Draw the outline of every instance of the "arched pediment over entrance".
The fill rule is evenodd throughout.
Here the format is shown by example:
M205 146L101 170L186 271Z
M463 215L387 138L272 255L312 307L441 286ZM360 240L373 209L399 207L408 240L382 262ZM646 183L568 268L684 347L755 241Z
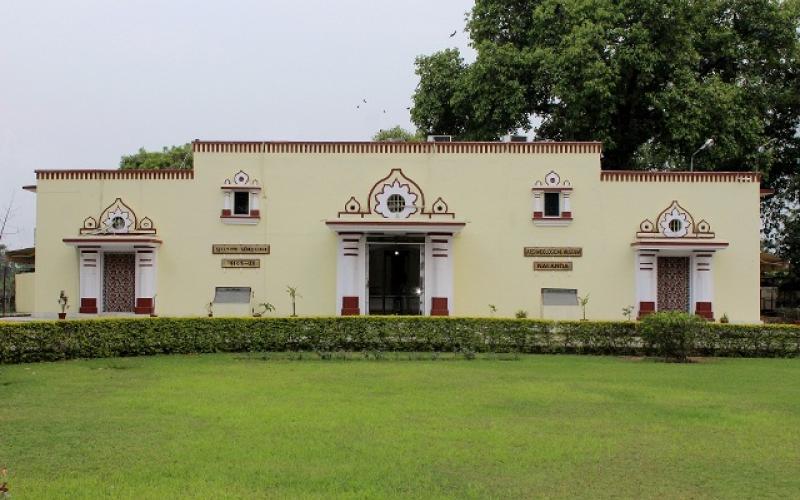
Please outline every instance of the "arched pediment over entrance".
M133 209L120 198L116 198L113 202L102 211L97 218L90 216L85 218L79 232L80 234L113 235L156 234L156 229L152 220L148 217L139 218Z
M407 175L399 168L394 168L385 176L374 183L364 198L352 194L344 204L343 210L339 211L337 215L337 219L366 218L393 220L408 220L421 219L430 220L436 218L455 219L455 214L450 209L442 197L437 197L432 204L427 205L425 193L419 184Z

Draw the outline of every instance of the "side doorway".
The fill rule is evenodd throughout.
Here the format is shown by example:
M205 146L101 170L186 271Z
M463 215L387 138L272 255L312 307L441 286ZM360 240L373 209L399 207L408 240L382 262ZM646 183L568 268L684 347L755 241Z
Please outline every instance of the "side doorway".
M103 264L102 271L102 298L103 312L134 312L135 302L135 290L136 270L135 255L131 253L104 253L102 259Z

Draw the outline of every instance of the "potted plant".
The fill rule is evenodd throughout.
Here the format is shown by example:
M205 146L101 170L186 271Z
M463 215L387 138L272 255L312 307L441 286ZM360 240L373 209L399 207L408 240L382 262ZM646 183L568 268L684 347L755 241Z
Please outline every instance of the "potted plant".
M59 320L64 320L66 317L66 311L69 307L68 298L64 290L61 290L58 301L59 305L60 305L61 311L58 315Z
M583 297L578 296L578 300L579 304L582 309L582 321L586 321L586 309L589 302L589 295L588 293Z
M253 307L252 312L253 317L261 317L264 313L269 312L275 311L275 306L268 302L258 304L259 312Z
M296 310L296 298L303 297L297 293L297 287L287 285L287 292L289 295L292 302L292 317L297 317Z
M628 321L631 321L633 310L634 312L634 306L627 306L623 308L622 307L622 312L623 316L627 318Z

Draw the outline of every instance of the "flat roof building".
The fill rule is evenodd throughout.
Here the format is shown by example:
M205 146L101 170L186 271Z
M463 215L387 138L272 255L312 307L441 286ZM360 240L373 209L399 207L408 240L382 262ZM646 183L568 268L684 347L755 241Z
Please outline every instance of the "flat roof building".
M623 319L622 309L632 305L635 317L659 310L685 310L712 319L725 314L734 322L759 322L760 177L757 173L600 171L600 143L516 142L237 142L194 141L194 169L161 171L101 170L37 170L37 208L36 271L28 283L34 314L48 317L59 311L58 296L62 289L71 298L71 315L129 314L190 315L248 315L264 301L276 305L279 316L292 313L286 286L298 288L298 315L349 315L386 314L486 316L493 304L499 317L526 311L529 317L580 319L577 297L588 297L587 319Z

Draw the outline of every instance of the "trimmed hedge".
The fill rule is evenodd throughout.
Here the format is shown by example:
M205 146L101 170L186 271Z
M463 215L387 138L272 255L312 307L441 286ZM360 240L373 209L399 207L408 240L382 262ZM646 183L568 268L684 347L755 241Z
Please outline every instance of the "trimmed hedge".
M0 324L0 363L19 363L68 359L182 353L292 351L330 352L337 351L384 351L563 353L631 355L650 355L654 351L641 338L638 323L581 321L558 322L524 319L413 317L361 317L283 318L163 318L38 321ZM705 323L697 336L692 354L706 356L793 357L800 355L800 327L791 325L738 325Z

